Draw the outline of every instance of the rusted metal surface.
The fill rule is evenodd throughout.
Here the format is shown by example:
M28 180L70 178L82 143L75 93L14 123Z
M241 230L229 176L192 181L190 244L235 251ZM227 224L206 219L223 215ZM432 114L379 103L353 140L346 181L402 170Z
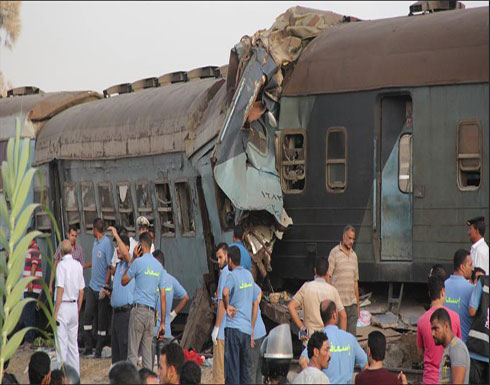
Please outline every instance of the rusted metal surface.
M293 73L285 86L283 96L292 96L344 92L392 87L485 82L489 81L489 7L482 7L473 9L457 10L420 16L403 17L345 24L333 27L313 40L304 51L297 63Z
M262 314L269 318L271 320L279 324L285 323L289 324L291 320L291 317L286 304L278 303L273 303L265 301L261 301L261 308Z
M72 106L93 100L102 98L101 94L91 91L79 91L75 92L55 92L12 97L0 99L0 140L6 140L15 135L15 119L20 117L23 128L22 135L24 137L36 138L40 125L25 124L25 121L38 122L44 121Z
M143 156L184 151L184 139L188 132L197 130L210 102L226 80L212 78L183 83L176 83L161 87L147 89L134 93L125 94L72 108L53 118L43 129L38 138L35 164L41 164L55 159L90 160L113 159Z

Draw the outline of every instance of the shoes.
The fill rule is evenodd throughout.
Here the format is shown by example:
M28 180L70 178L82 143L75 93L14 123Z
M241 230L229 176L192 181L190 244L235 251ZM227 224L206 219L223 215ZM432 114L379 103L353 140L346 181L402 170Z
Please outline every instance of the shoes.
M97 358L95 359L101 358L101 352L100 350L96 350L95 353L94 358Z
M87 348L83 351L82 355L85 356L92 355L93 353L93 349L91 348Z

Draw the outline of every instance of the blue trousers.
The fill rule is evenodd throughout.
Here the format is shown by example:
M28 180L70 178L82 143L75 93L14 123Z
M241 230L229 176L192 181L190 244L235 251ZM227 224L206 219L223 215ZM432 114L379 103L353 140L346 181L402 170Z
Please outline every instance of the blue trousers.
M250 343L251 336L241 332L237 329L231 328L225 328L225 347L224 358L225 378L225 382L227 385L236 384L248 384L252 383L248 366Z

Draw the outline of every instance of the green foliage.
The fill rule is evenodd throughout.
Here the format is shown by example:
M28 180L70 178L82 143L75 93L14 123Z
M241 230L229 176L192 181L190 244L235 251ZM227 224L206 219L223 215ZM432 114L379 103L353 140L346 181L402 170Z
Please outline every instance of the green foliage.
M32 240L38 237L45 237L40 231L32 231L26 234L34 212L41 205L34 203L26 206L27 198L32 187L33 179L38 171L30 166L30 139L23 139L21 148L20 129L20 124L17 120L16 138L9 139L7 150L7 161L2 162L1 168L3 181L3 194L0 194L0 242L5 250L0 256L0 384L3 376L3 363L14 355L29 328L25 328L11 335L21 316L25 305L35 300L31 298L22 299L25 288L36 278L28 277L21 279L24 263ZM39 306L45 314L53 331L56 335L56 326L53 314L53 305L46 282L42 281L41 283L48 299L48 307L40 302ZM52 223L56 226L54 218L51 214ZM40 330L49 339L46 331ZM49 264L53 266L52 261L48 258ZM56 232L59 238L59 232L56 227Z

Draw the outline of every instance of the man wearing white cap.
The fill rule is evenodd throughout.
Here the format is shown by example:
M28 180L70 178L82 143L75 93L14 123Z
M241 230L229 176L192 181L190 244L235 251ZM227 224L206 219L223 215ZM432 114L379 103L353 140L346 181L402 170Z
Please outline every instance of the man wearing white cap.
M138 229L138 234L140 235L145 232L149 232L150 223L148 219L146 217L142 216L139 216L136 221ZM154 244L152 243L150 252L153 253L155 250ZM132 251L134 250L130 250L130 253L134 252Z

